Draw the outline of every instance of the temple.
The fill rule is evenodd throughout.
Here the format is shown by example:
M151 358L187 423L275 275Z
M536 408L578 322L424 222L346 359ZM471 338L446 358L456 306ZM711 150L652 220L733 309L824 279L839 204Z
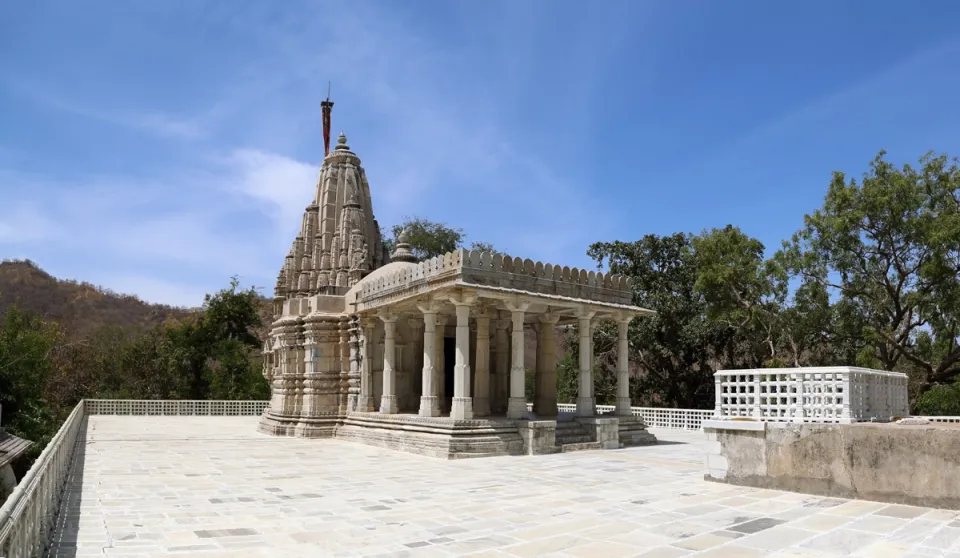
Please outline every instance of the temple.
M632 416L629 393L627 328L631 320L654 313L632 305L632 290L626 277L552 265L493 253L460 250L418 262L404 233L399 236L392 254L387 252L373 211L370 187L360 161L341 132L335 148L324 157L312 202L305 210L300 230L278 275L274 300L275 319L264 347L264 374L271 385L271 398L258 430L277 436L334 437L438 457L535 454L582 449L610 449L657 442L639 417ZM592 332L601 321L616 322L619 334L617 401L613 414L598 415L594 395ZM580 372L575 414L557 412L557 328L578 325ZM537 332L535 370L525 370L525 329ZM534 376L535 394L531 411L525 395L526 374ZM325 145L328 141L329 100L324 113Z

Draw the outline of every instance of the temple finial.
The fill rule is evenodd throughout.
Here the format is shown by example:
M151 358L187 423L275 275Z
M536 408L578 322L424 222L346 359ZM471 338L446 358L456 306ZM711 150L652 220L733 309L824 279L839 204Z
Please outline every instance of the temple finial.
M330 122L332 107L334 103L330 100L330 87L328 81L328 94L327 99L321 102L322 115L323 119L323 135L325 152L325 156L329 154L330 140Z
M349 150L349 146L347 144L347 139L343 131L341 131L337 141L338 144L335 148L335 150Z
M413 254L409 240L409 232L405 227L398 236L394 252L391 255L390 259L394 262L400 262L418 263L418 258Z

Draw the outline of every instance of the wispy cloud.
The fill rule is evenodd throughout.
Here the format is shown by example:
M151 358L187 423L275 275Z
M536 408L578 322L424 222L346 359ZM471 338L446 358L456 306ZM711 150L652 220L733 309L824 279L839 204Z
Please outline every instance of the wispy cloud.
M285 156L254 149L238 149L221 159L222 169L231 179L224 181L229 193L248 197L253 202L257 202L264 213L270 217L279 234L288 236L299 229L302 214L311 201L319 171L319 165L304 163Z
M10 205L0 211L0 245L12 245L31 244L51 237L58 229L57 225L37 208L30 204L19 203Z
M517 136L509 114L517 109L509 91L532 87L523 67L533 59L526 28L519 26L482 73L465 68L460 52L448 51L379 3L359 3L332 19L305 2L266 17L261 9L237 9L228 21L231 31L256 46L257 56L235 61L235 69L206 84L207 91L217 91L219 100L208 112L162 110L144 100L136 111L103 106L31 85L27 79L5 78L1 85L44 107L168 139L190 153L159 175L105 168L102 176L27 175L7 168L7 183L16 188L19 205L0 208L0 241L14 245L42 241L52 258L66 249L81 257L73 273L85 280L93 262L109 262L112 273L99 279L103 285L118 291L133 291L148 299L196 306L201 294L220 287L210 282L237 273L260 285L271 285L315 187L321 146L318 103L331 80L335 86L334 133L343 127L368 171L377 217L386 226L415 213L467 229L471 240L486 240L515 255L577 265L588 242L595 240L611 211L598 199L585 195L579 180L552 169L551 154L529 146ZM593 61L616 49L616 41L592 41L600 32L612 37L628 28L622 22L614 30L601 18L572 31L576 61ZM596 77L580 70L571 103L587 103ZM551 138L550 147L579 141L581 129L566 137ZM493 82L499 63L513 63L516 70ZM25 222L49 224L33 228L30 239L17 232Z
M181 139L198 139L207 134L200 118L183 118L166 114L155 110L147 110L140 112L113 108L89 106L76 99L67 97L51 90L25 81L17 81L9 78L0 78L0 86L17 95L51 110L66 113L109 124L144 131L155 135Z

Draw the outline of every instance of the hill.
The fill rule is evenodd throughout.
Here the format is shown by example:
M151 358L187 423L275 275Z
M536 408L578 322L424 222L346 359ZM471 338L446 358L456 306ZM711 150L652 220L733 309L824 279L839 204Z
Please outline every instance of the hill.
M46 272L31 260L2 260L0 264L0 317L9 306L15 304L21 309L58 323L71 336L84 336L103 326L136 327L152 328L171 321L184 319L199 312L201 308L184 308L144 302L135 295L121 294L106 288L79 281L59 279ZM264 325L254 332L262 339L266 334L272 321L272 304L270 300L262 298L260 315Z
M172 319L181 319L195 313L197 309L188 309L144 302L135 296L120 294L85 282L57 279L29 260L5 260L0 263L0 316L14 303L20 308L58 323L71 335L84 335L102 326L108 325L126 327L154 327Z

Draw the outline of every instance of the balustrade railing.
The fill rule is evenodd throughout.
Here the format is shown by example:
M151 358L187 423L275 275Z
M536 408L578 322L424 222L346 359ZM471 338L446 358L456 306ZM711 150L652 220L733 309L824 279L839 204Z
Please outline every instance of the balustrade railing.
M930 422L941 423L960 423L960 416L920 416L916 418L921 418L929 420Z
M667 408L631 407L632 415L641 418L648 427L684 430L700 430L703 420L713 418L714 410ZM609 414L614 412L616 406L610 405L596 405L596 411L600 414ZM558 410L562 412L576 412L576 404L568 403L558 404ZM532 404L528 404L528 410L532 411Z
M902 373L843 366L845 367L822 367L734 370L722 370L715 373L715 416L719 418L749 417L756 420L788 422L850 423L875 419L888 419L908 416L907 375Z
M222 416L254 416L261 415L270 402L266 400L239 400L235 401L219 400L119 400L91 399L86 401L87 415L175 415L194 416L199 415Z
M83 442L85 403L81 400L0 509L0 556L8 558L24 558L44 555L47 546L63 494L63 489L71 469L73 457L78 444Z

